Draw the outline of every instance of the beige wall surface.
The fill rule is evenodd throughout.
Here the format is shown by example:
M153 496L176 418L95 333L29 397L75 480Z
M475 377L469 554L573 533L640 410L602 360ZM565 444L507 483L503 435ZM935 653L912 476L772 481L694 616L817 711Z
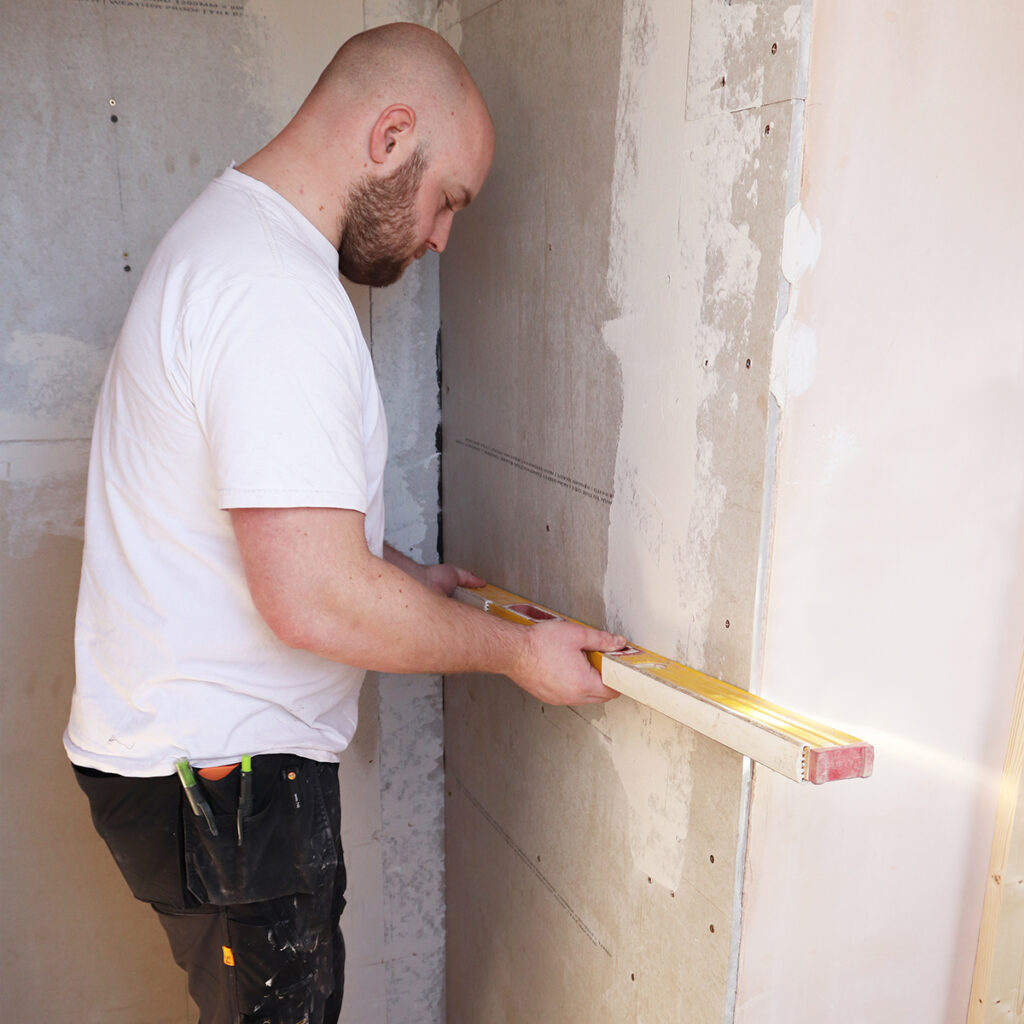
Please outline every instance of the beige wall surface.
M1019 107L1024 85L1024 11L1019 3L870 2L815 5L803 184L786 251L795 294L778 344L775 388L782 414L762 693L861 734L877 746L874 778L807 791L758 772L754 787L736 1020L738 1024L907 1024L961 1024L965 1019L998 791L1024 629L1024 320L1021 315L1024 133Z
M73 678L72 630L80 561L85 474L94 403L108 355L141 269L161 234L221 167L254 151L289 117L339 43L365 25L398 18L430 20L433 5L422 0L381 3L260 0L45 0L0 5L0 81L4 118L0 163L7 186L0 201L0 581L0 769L3 773L0 986L3 1018L59 1024L153 1024L194 1020L184 980L149 909L132 900L92 825L60 746ZM440 683L436 678L369 678L361 704L361 728L343 763L343 833L351 886L344 922L349 952L345 1020L436 1024L443 1016L443 900ZM437 472L432 450L437 413L434 355L437 318L437 262L432 259L374 304L365 288L352 293L380 370L396 448L386 484L390 539L403 550L430 559L436 546Z
M779 300L781 242L801 105L806 21L801 5L650 2L465 1L441 12L495 115L499 148L490 180L457 225L441 267L445 552L497 583L589 622L614 624L640 643L746 686L756 650L764 462L769 428L769 366ZM546 709L499 679L448 680L446 691L449 1018L450 1022L720 1022L728 1010L735 949L736 867L745 808L742 758L624 698L598 709Z

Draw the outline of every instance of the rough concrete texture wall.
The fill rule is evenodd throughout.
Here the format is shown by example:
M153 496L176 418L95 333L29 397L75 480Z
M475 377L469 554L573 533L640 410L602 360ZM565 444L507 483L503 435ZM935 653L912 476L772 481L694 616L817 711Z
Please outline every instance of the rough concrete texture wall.
M268 126L242 52L253 52L253 23L245 17L219 16L215 32L202 17L157 8L115 10L102 3L3 4L4 178L16 186L4 189L2 262L5 300L0 306L0 495L4 528L0 600L2 770L20 784L3 789L4 1012L22 1019L122 1022L191 1020L185 986L166 953L166 941L147 908L132 901L88 819L87 808L71 777L60 742L73 680L72 635L80 556L85 474L95 395L137 275L162 231L215 171L238 150L224 151L226 124L241 129L230 143L251 149ZM165 102L172 82L181 103ZM180 75L183 59L197 72ZM63 964L55 984L54 958Z
M290 116L337 45L369 20L429 19L429 3L281 3L276 0L198 3L193 0L43 0L32 5L0 5L0 78L6 122L0 163L9 186L0 198L4 301L0 305L0 611L0 769L19 784L3 787L3 1011L22 1020L127 1023L194 1020L183 977L169 960L164 937L149 910L131 899L92 826L59 744L74 675L71 643L80 558L86 463L95 395L136 278L163 231L222 167L253 152ZM442 1001L439 682L369 678L361 703L362 728L343 760L343 836L350 868L350 902L345 917L349 962L345 1020L437 1021ZM436 462L413 447L407 435L424 436L432 451L437 414L434 349L437 320L436 268L384 301L390 313L371 323L369 292L352 292L366 334L377 333L377 358L398 369L405 346L426 352L425 382L385 369L384 388L396 422L397 459L388 482L395 545L431 556L437 515ZM402 302L424 303L423 335L410 333ZM407 386L424 396L427 420L404 414L418 399L394 394Z
M503 0L449 5L442 13L491 106L499 136L493 175L454 237L442 267L445 550L499 583L587 621L612 624L642 644L746 686L757 651L765 459L770 437L769 361L780 301L780 251L801 94L807 12L799 5L644 2L559 4ZM451 680L446 690L450 1020L720 1021L728 1011L736 953L737 877L745 804L742 758L624 699L595 710L546 709L499 679Z

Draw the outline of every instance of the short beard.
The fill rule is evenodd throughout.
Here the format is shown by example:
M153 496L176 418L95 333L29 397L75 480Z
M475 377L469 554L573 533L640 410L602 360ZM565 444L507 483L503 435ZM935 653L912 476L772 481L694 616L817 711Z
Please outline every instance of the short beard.
M415 202L427 164L424 147L421 143L409 158L393 173L383 178L365 175L352 186L347 197L338 250L340 272L353 283L374 287L384 287L397 282L415 254L417 246L416 226L417 222Z

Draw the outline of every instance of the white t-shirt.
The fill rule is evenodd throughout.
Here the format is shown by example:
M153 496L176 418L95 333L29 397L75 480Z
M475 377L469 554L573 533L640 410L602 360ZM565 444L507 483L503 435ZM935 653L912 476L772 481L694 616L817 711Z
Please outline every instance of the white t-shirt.
M383 542L382 478L387 449L386 423L369 353L338 274L336 249L300 213L271 188L231 168L206 189L162 240L141 279L112 358L99 403L92 445L86 513L86 540L76 626L76 686L64 745L75 764L131 776L169 775L180 756L200 766L238 761L242 755L278 752L335 762L354 734L363 671L285 646L264 623L249 594L227 509L243 507L337 507L364 512L369 549L380 556Z

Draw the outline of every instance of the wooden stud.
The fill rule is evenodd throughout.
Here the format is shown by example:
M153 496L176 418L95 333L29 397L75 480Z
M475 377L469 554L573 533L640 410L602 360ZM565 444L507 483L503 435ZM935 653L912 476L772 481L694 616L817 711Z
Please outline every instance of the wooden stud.
M987 1024L1024 1020L1024 658L1022 654L1018 676L985 894L967 1024Z

